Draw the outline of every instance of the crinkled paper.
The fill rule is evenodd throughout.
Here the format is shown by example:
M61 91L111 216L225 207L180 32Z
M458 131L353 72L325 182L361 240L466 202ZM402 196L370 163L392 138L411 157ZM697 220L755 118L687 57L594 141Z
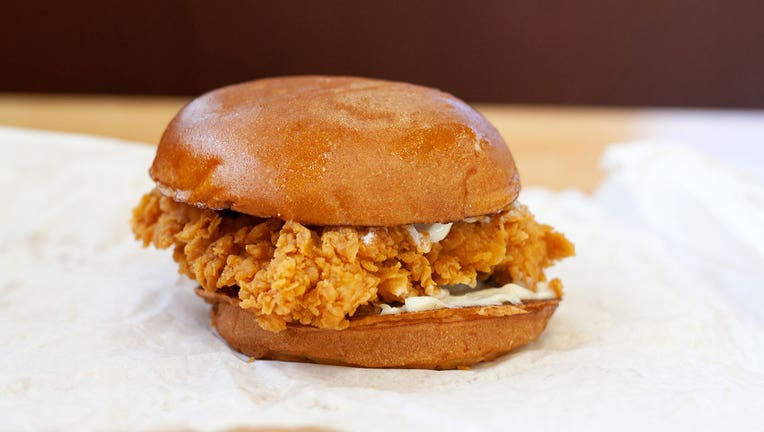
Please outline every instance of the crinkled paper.
M565 283L567 295L541 339L509 355L466 371L374 370L269 361L250 361L230 350L208 325L208 306L193 294L194 283L178 274L170 252L142 248L128 229L131 209L153 185L146 174L154 153L151 147L98 138L0 128L0 181L4 206L0 218L0 430L223 430L236 427L312 426L336 430L753 430L761 426L764 413L764 188L686 148L658 142L634 143L610 147L602 159L608 175L595 195L528 188L520 195L541 220L555 225L576 243L578 256L552 269Z

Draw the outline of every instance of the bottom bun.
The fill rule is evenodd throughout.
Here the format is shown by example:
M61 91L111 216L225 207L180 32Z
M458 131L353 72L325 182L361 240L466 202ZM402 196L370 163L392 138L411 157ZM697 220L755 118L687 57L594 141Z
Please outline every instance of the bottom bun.
M256 359L269 359L376 368L454 369L493 359L535 339L542 333L559 303L559 299L526 302L520 305L507 305L445 309L389 315L368 314L351 318L349 327L343 330L333 330L288 323L286 330L276 333L262 329L258 324L253 313L239 307L237 299L222 294L206 292L200 288L195 292L212 305L211 323L232 348Z

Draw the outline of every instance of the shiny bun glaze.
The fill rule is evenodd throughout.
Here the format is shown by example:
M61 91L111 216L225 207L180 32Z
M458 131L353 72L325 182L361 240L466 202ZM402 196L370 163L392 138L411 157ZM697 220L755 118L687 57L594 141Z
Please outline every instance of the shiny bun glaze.
M192 101L175 116L162 137L150 173L162 193L178 201L214 209L230 209L255 216L274 217L314 225L388 226L415 223L447 222L497 212L515 200L521 188L512 155L496 130L486 119L461 100L438 90L404 83L349 77L298 76L260 80L219 88Z

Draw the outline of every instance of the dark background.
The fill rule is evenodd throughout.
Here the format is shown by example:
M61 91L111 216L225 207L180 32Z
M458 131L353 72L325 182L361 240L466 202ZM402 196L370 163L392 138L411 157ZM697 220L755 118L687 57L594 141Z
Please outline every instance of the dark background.
M412 1L219 1L116 1L22 2L0 6L0 92L38 92L193 95L221 85L267 76L290 74L350 74L409 81L441 88L472 102L487 102L708 107L764 107L764 1L684 0L606 1L602 0Z

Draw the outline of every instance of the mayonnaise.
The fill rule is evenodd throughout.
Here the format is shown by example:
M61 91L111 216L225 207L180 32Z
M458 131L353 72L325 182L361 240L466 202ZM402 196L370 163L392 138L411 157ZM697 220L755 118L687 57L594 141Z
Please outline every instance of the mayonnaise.
M432 244L442 241L449 233L454 223L448 223L444 224L438 223L432 223L430 224L420 224L408 225L406 228L411 239L420 249L426 253L430 251ZM476 216L466 218L462 221L469 223L486 223L490 222L490 216ZM427 232L427 237L423 236Z
M557 298L556 292L544 283L538 283L536 292L530 290L514 283L510 283L500 287L492 288L476 289L461 295L451 295L448 289L442 287L440 296L417 296L407 298L403 306L393 307L386 304L381 305L381 314L383 315L425 311L446 308L459 308L463 307L499 305L504 303L519 304L524 300L543 300Z
M443 240L449 233L453 223L442 224L438 223L433 223L431 224L423 224L407 225L406 228L410 238L420 251L425 253L429 253L433 244L437 243Z
M442 224L438 223L434 223L430 224L415 224L414 226L417 232L424 234L424 233L428 233L429 239L432 243L437 243L443 240L449 233L453 223Z
M376 233L372 230L371 230L365 234L361 237L362 242L367 245L371 245L374 241L376 237Z

